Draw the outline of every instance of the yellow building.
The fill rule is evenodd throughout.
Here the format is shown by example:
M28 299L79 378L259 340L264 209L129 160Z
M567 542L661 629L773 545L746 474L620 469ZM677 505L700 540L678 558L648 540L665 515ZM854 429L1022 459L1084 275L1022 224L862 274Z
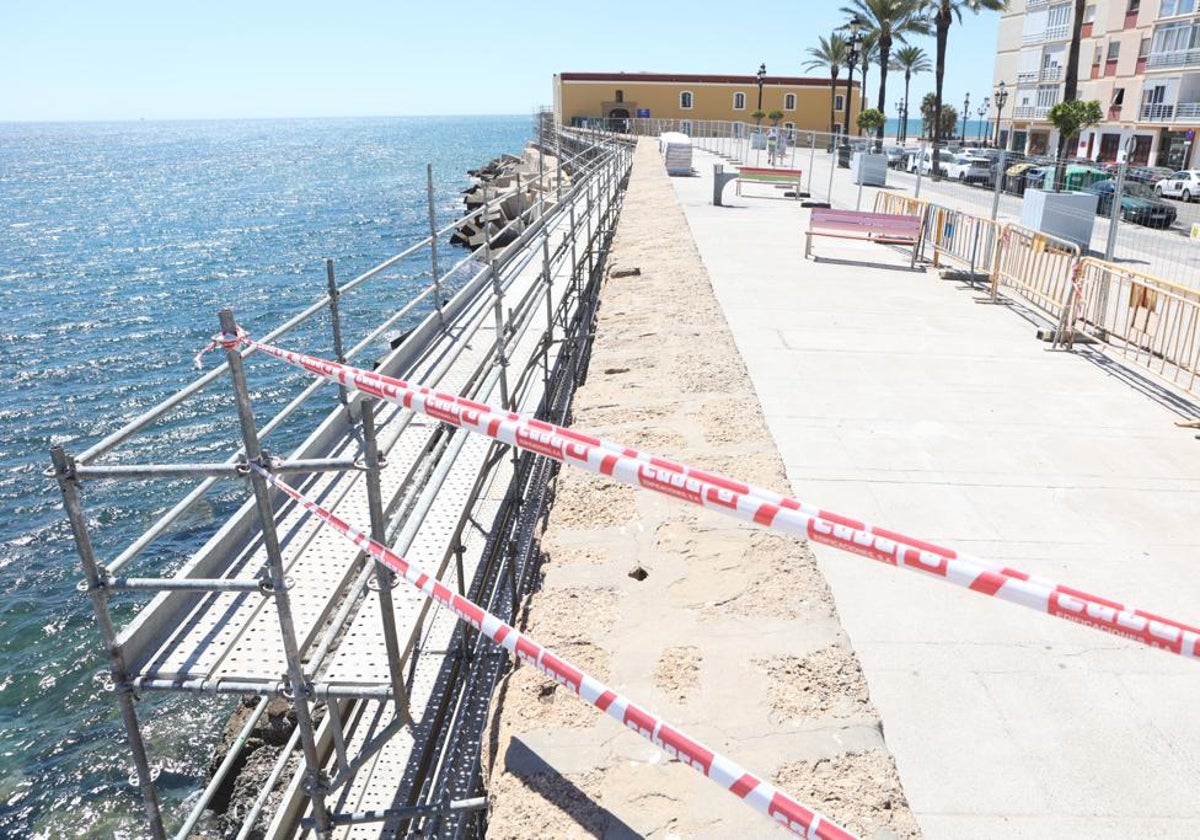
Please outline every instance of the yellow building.
M820 132L840 131L844 115L845 75L844 70L832 97L829 77L797 77L764 75L761 85L757 75L705 75L641 73L561 73L554 76L554 109L559 125L578 125L590 121L607 120L610 127L623 127L625 119L675 120L681 122L679 129L689 134L691 123L703 121L728 121L754 124L754 111L782 111L781 127ZM851 90L851 119L860 111L860 86L856 79ZM831 127L831 104L836 115Z

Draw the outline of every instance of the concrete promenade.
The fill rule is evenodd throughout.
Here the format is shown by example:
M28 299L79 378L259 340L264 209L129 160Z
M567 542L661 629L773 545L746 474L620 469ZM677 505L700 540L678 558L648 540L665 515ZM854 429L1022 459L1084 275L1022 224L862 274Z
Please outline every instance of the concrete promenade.
M1189 623L1200 624L1200 528L1200 443L1152 385L1115 374L1094 350L1056 351L1034 338L1035 324L1018 306L988 304L982 293L932 270L912 272L899 249L825 238L814 243L820 262L803 260L803 235L809 211L763 186L725 190L727 208L711 205L713 155L696 152L696 177L671 179L797 496L834 510ZM1200 664L948 585L816 545L817 559L831 586L843 625L859 656L909 803L928 840L1015 838L1194 838L1200 835ZM834 206L854 207L856 191L848 185L834 190ZM828 169L813 175L823 194Z

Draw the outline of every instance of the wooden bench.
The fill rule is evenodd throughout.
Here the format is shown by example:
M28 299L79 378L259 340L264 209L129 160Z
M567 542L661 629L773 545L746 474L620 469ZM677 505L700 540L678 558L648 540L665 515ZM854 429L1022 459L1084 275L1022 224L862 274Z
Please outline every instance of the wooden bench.
M812 237L817 236L863 240L886 244L908 245L913 249L910 267L914 267L922 228L922 219L918 216L899 215L820 208L812 208L809 227L806 233L805 258L812 256Z
M747 167L740 167L737 179L736 194L741 196L741 187L743 183L761 183L776 186L792 187L796 198L800 196L802 180L802 170L794 169Z

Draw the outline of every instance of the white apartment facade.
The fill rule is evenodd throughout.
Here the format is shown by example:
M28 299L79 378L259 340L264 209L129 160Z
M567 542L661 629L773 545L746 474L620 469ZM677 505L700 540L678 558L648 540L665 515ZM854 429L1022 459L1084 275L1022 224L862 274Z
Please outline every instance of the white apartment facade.
M1200 0L1096 0L1088 3L1084 15L1078 77L1078 99L1099 101L1106 120L1081 134L1075 156L1111 163L1125 154L1131 163L1173 168L1200 168L1197 141L1200 137ZM1047 119L1049 108L1062 99L1074 3L1049 0L1010 0L1010 8L1001 18L993 87L1003 81L1009 94L1003 110L993 114L999 121L997 136L1003 147L1028 154L1053 154L1057 148L1057 133Z

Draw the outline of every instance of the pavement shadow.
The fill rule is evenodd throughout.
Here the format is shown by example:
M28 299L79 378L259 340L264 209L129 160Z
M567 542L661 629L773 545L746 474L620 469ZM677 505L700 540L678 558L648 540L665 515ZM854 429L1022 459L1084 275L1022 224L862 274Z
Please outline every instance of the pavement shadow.
M906 265L894 265L866 260L856 260L841 258L835 258L813 255L810 260L815 263L862 267L907 273L926 273L926 266L920 264L911 268Z
M634 830L616 816L593 800L591 796L561 774L518 738L513 737L505 753L505 766L507 771L521 779L525 786L574 820L578 826L590 836L604 840L643 840L644 836Z

